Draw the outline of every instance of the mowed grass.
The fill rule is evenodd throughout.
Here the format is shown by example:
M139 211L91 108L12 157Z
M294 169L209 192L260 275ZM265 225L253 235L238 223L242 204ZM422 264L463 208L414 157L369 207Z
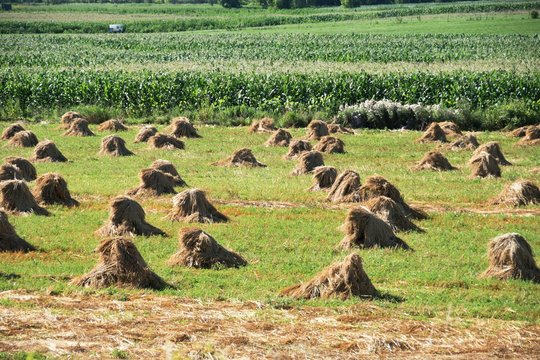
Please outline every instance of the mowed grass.
M347 253L334 251L343 236L338 228L343 223L347 210L345 206L332 207L325 200L325 194L308 192L311 176L290 176L296 162L282 159L287 148L268 148L263 145L269 134L248 134L247 128L200 127L201 139L187 139L185 150L169 151L149 150L147 144L133 144L137 126L119 134L136 155L131 157L111 158L98 155L101 137L109 134L96 132L97 136L86 138L64 137L57 124L27 124L27 128L35 132L40 140L52 139L71 162L65 163L36 163L37 173L58 172L65 177L73 196L82 203L79 208L48 207L53 216L9 216L19 234L42 251L26 254L0 254L0 272L19 274L19 279L0 277L0 290L23 289L56 293L109 293L122 298L134 293L153 291L115 289L99 290L81 289L68 285L69 279L91 269L99 257L93 251L100 239L93 234L107 218L109 200L138 185L138 171L159 158L172 161L190 186L205 190L218 208L232 219L228 224L199 224L173 223L166 219L172 196L140 199L149 222L167 232L167 237L137 237L133 240L151 268L176 287L155 294L211 300L254 300L279 306L298 305L340 306L367 302L361 299L298 302L277 297L280 289L307 279L332 262L343 258ZM361 131L356 135L338 135L345 141L347 154L325 155L325 163L341 170L352 169L359 172L362 178L379 173L397 186L408 202L435 205L448 211L430 213L431 219L417 223L427 232L399 234L415 251L357 250L363 258L365 269L383 297L368 303L391 315L420 318L475 317L525 320L536 324L540 318L539 287L529 282L485 280L477 277L487 266L486 247L490 238L506 232L519 232L529 241L534 250L540 249L538 217L506 214L487 215L460 211L464 208L491 210L488 200L498 194L505 184L524 177L539 183L540 177L529 172L539 164L539 147L516 147L516 140L501 133L479 133L480 143L492 140L500 141L507 159L515 165L503 168L502 180L469 180L469 168L465 165L472 152L443 151L459 170L445 173L429 172L410 172L409 167L437 145L415 143L418 132ZM242 254L250 263L245 269L201 270L169 267L166 262L177 249L179 228L196 225L212 234L221 244ZM269 167L257 169L216 167L211 164L242 147L250 147L256 157ZM32 149L10 148L4 143L0 148L0 156L30 156ZM271 202L289 202L289 207L241 205L240 201ZM304 135L304 129L291 130L296 139Z

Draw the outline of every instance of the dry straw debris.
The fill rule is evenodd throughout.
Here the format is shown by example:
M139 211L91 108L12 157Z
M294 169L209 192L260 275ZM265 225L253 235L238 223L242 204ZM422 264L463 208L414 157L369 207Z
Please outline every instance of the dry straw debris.
M481 274L481 277L495 278L503 280L514 279L529 280L540 284L540 270L537 266L533 254L532 249L528 242L520 235L516 233L509 233L495 237L489 242L488 249L489 266L487 270Z
M116 157L121 156L130 156L135 154L127 149L125 145L125 141L121 137L114 135L110 135L102 138L101 149L99 154L103 155L107 155Z
M460 137L450 144L449 147L450 149L455 151L462 150L474 150L480 146L480 145L476 137L472 134L467 134Z
M540 125L538 126L530 126L526 131L525 135L522 139L518 141L517 145L524 146L535 145L539 145L540 143Z
M61 153L53 142L49 140L45 140L36 145L33 156L30 161L39 162L66 162L69 160Z
M25 129L22 125L15 123L10 125L5 129L3 131L1 137L2 140L8 140L12 138L16 133L20 132L25 131Z
M208 201L204 192L198 189L188 189L176 195L172 200L173 208L169 215L169 219L173 221L195 222L204 223L217 223L229 221L228 217L220 212Z
M406 216L410 218L419 220L428 218L428 215L424 212L418 209L413 208L406 203L398 189L386 179L378 175L375 175L368 177L358 191L358 202L364 202L379 196L386 196L402 206L405 211Z
M334 263L319 273L312 279L305 283L295 285L287 288L281 291L279 295L287 296L299 299L308 299L321 298L325 299L332 298L338 298L344 300L353 297L376 297L378 293L363 268L361 256L354 253L347 256L343 261Z
M136 188L128 192L128 195L141 196L159 196L165 194L176 194L174 188L175 184L175 180L173 176L160 170L154 168L142 169L138 177L141 179L141 184Z
M270 146L289 146L292 136L287 130L281 129L279 129L272 133L272 134L269 138L265 143L265 146L269 147Z
M331 166L319 166L314 169L313 174L313 184L309 190L312 191L327 190L331 188L335 181L337 177L337 169Z
M272 132L276 130L275 123L274 125L274 120L270 118L262 118L261 120L255 121L250 125L249 131L250 133L265 132Z
M100 236L128 236L141 235L145 236L160 235L166 235L163 231L151 225L145 221L145 212L140 204L128 196L119 196L111 200L108 221L101 228L96 231L96 234Z
M312 146L311 145L308 141L302 140L294 140L290 142L288 152L285 156L286 159L293 159L299 157L302 153L307 152L312 150Z
M417 138L417 142L433 142L437 141L442 142L447 142L446 134L445 133L438 123L434 122L429 125L429 126L425 131L422 136L418 139Z
M102 288L115 286L133 288L147 288L159 290L169 286L167 283L150 269L142 257L135 245L130 239L120 237L104 238L96 250L101 255L98 264L88 273L72 280L71 284L76 286Z
M327 126L329 134L335 134L339 133L346 134L354 134L354 130L349 128L347 128L340 124L332 123L331 124L327 124Z
M410 249L408 245L401 239L396 236L389 224L365 208L361 206L349 210L345 222L342 227L346 235L338 247L341 249L351 249L356 247L363 248L371 248L375 247L384 248L393 248Z
M353 202L358 201L358 195L357 193L361 186L360 175L356 172L352 170L344 170L336 179L330 189L327 198L327 200L334 202Z
M201 138L196 129L187 117L179 117L171 120L170 128L173 136L178 138L182 137L189 138Z
M49 215L48 211L40 206L39 205L25 182L21 180L8 180L0 182L0 204L4 209L5 211L16 214L23 213L33 213L37 215Z
M61 116L60 123L61 121L61 127L65 129L69 129L69 128L73 122L77 119L84 119L83 115L77 112L69 111L67 112Z
M2 164L0 167L0 181L10 180L14 180L16 179L20 180L24 178L21 172L17 166L7 163L9 164Z
M506 186L502 191L491 203L497 205L499 204L514 207L524 206L532 204L540 204L540 190L538 186L531 181L525 180L519 180Z
M148 143L150 148L157 149L175 150L176 149L184 149L185 147L184 143L180 140L173 136L164 134L157 133L157 134L149 138Z
M71 124L68 130L63 134L66 136L79 136L83 137L90 136L95 136L95 135L89 128L89 124L87 120L85 119L75 119Z
M10 139L8 143L10 146L17 147L33 147L37 145L38 144L38 140L36 136L33 132L24 130L26 131L20 131L14 134Z
M508 161L506 160L503 154L499 143L494 141L483 144L476 149L473 154L473 157L483 152L485 152L489 154L496 160L498 164L504 166L509 165L513 165Z
M296 168L292 171L292 175L300 175L309 173L313 172L316 168L320 166L324 166L323 156L320 152L316 151L307 151L309 152L304 152L299 156L298 161Z
M179 265L196 268L226 268L246 266L248 262L238 254L225 248L219 244L212 236L200 229L194 228L187 228L180 230L179 251L169 258L168 264L172 266Z
M8 157L3 160L8 164L11 164L17 167L21 173L22 177L25 181L31 181L37 179L37 173L35 168L30 161L20 157Z
M175 167L171 162L166 160L158 159L153 162L150 166L151 168L162 171L163 172L172 176L173 180L175 186L187 186L187 183L183 180Z
M4 211L0 210L0 252L27 252L32 251L37 249L33 246L17 235L17 234L13 226L9 223L8 216Z
M328 127L326 123L320 120L313 120L308 124L307 129L307 133L306 138L309 140L318 140L325 136L329 136L329 132Z
M122 122L117 119L110 119L100 124L98 128L99 131L112 131L116 132L121 131L127 131L128 127L123 124Z
M527 131L533 125L528 125L512 130L509 135L513 137L523 137L525 136Z
M439 152L435 151L431 151L426 153L419 163L412 168L412 169L416 171L423 170L446 171L456 170L457 168L453 167L445 156Z
M453 122L447 121L443 122L438 123L440 127L444 132L447 137L454 137L462 135L462 133L458 125Z
M61 175L54 173L48 173L39 177L36 181L36 186L33 193L38 202L44 204L57 204L70 207L79 205L78 201L72 198L65 180Z
M155 126L149 125L143 125L145 126L141 127L135 138L135 143L148 142L149 138L157 134L158 132L157 128Z
M343 141L339 139L332 136L323 136L320 140L313 148L314 150L325 153L345 153L344 149L345 145Z
M477 154L473 154L472 158L468 161L471 168L471 178L479 177L486 178L493 178L501 176L501 170L496 159L493 156L486 152L481 152Z
M266 167L266 165L257 161L251 150L247 148L243 148L233 152L233 154L227 158L217 162L213 165L222 166L229 166L236 167L240 166L257 167Z
M390 198L385 196L379 196L369 200L364 204L366 208L389 224L393 231L423 231L419 227L414 224L407 216L405 211L401 205Z

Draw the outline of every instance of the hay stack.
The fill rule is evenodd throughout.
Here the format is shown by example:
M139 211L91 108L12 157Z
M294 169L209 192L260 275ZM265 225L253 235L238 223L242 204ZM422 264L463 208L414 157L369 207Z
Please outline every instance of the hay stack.
M225 222L229 221L228 217L221 213L208 201L204 192L198 189L191 189L181 192L172 199L173 208L168 218L173 221L195 222L204 223L214 223Z
M349 210L345 222L342 227L346 235L339 245L339 249L350 249L355 247L364 248L380 247L381 248L393 248L410 249L406 243L395 235L391 227L383 220L365 208L360 206Z
M23 131L25 131L25 128L21 125L16 123L10 125L2 132L1 139L4 140L8 140L12 138L16 133Z
M23 239L18 236L13 226L9 223L8 216L4 211L0 210L0 252L27 252L31 251L36 250L35 247L30 244Z
M482 152L475 155L469 160L469 164L471 168L471 178L479 177L486 178L501 177L501 170L495 158L486 152Z
M352 129L348 128L345 127L340 124L337 124L333 123L331 124L327 124L327 126L329 134L335 134L339 133L346 134L354 134L354 132Z
M276 130L274 123L274 120L270 118L264 118L256 122L255 120L250 126L249 131L250 133L265 132L272 132Z
M39 162L65 162L69 160L61 153L53 142L49 140L45 140L36 145L34 150L34 154L30 161Z
M402 206L390 198L385 196L379 196L368 200L365 204L366 208L390 225L393 231L423 231L417 226L411 222Z
M432 142L436 141L443 142L447 142L446 135L438 123L432 122L423 134L418 140L417 138L417 142Z
M49 215L49 212L45 209L39 206L25 182L21 180L8 180L0 182L0 205L7 211L13 213L34 213L38 215Z
M458 169L451 165L447 158L439 152L435 151L431 151L426 153L419 163L412 168L412 169L417 171L422 170L449 171Z
M38 144L38 140L36 136L33 132L29 131L20 131L11 137L11 138L8 143L10 146L19 147L32 147L37 145Z
M145 221L145 212L139 203L127 196L119 196L111 200L108 221L99 229L95 232L100 236L123 236L128 235L132 236L137 235L149 236L156 235L166 235L163 231L151 225Z
M517 142L517 145L525 146L532 145L536 145L540 144L540 126L530 126L526 131L525 135L521 140Z
M87 120L83 119L75 119L71 124L69 128L65 133L64 131L64 136L79 136L83 137L90 136L95 136L95 135L89 128L89 124Z
M315 168L320 166L324 166L323 156L320 152L316 151L307 151L309 152L304 152L299 156L298 161L297 167L293 170L292 175L300 175L309 173L313 172Z
M128 192L128 195L151 196L159 196L165 194L177 194L174 189L175 183L174 177L160 170L151 168L141 170L139 176L141 180L141 184L136 188Z
M540 269L537 267L531 247L527 241L520 235L516 233L509 233L495 237L489 242L488 249L489 266L487 270L481 274L481 277L495 278L503 280L514 279L529 280L540 284Z
M462 133L458 125L454 123L449 121L444 121L446 122L442 122L438 123L440 127L444 132L447 137L453 137L457 136L462 135Z
M358 201L358 195L357 193L361 185L360 178L359 174L352 170L346 170L339 175L333 184L329 191L328 195L327 200L334 202L353 202Z
M110 119L100 124L98 128L99 131L112 131L116 132L121 131L127 131L128 127L123 124L123 123L116 119Z
M320 140L313 148L314 150L329 154L334 153L345 153L344 147L345 145L343 141L337 138L330 136L323 136Z
M65 129L69 129L69 126L70 128L72 122L77 119L84 119L84 117L79 113L71 111L69 111L62 115L62 116L60 120L61 122L61 127Z
M309 281L305 283L295 285L287 288L281 291L279 295L287 296L299 299L308 299L321 298L325 299L332 298L338 298L344 300L353 297L376 297L378 293L368 276L363 269L361 256L354 253L349 255L341 262L337 262L322 271Z
M398 189L386 179L378 175L374 175L367 178L365 182L358 191L358 201L365 202L373 198L380 196L384 196L388 197L403 207L405 211L406 216L410 218L419 220L428 218L427 214L421 210L410 207L404 200Z
M35 167L31 163L31 162L23 158L19 157L8 157L4 159L7 164L11 164L17 167L22 175L22 179L26 181L31 181L37 179L37 173Z
M526 135L526 131L531 127L532 127L531 125L528 125L521 127L513 130L513 131L510 132L510 136L515 137L523 137Z
M477 139L474 135L470 134L467 134L462 136L450 144L449 147L452 150L474 150L480 146L480 145Z
M11 180L16 180L14 179L22 180L23 178L22 174L18 167L12 164L4 164L0 166L0 181Z
M172 132L172 135L178 138L182 137L191 138L201 138L196 129L191 123L188 118L183 117L180 117L172 119L170 127Z
M494 157L498 164L503 166L508 165L513 165L508 161L506 160L503 154L500 146L498 142L493 141L483 144L476 149L473 154L473 157L483 152L485 152L489 154L493 157Z
M329 166L319 166L314 169L313 174L313 186L308 190L312 191L327 190L331 188L335 181L337 177L337 169L333 167Z
M101 149L99 154L103 155L116 156L114 157L123 156L130 156L135 154L127 149L125 145L125 141L121 138L115 135L109 135L102 139Z
M307 152L312 150L312 146L311 145L308 141L300 140L293 140L289 145L288 153L285 156L286 159L293 159L301 155L302 153Z
M328 136L329 134L328 128L326 123L320 120L313 120L308 124L307 129L307 134L306 138L309 140L318 140L325 136Z
M168 287L168 284L150 269L142 257L135 245L131 240L120 237L114 237L112 238L106 238L101 241L96 251L100 253L100 258L98 263L89 273L73 279L69 284L85 287L93 287L100 288L118 286L123 287L161 289Z
M540 167L536 167L532 169L531 168L530 172L535 175L540 174Z
M223 247L210 235L202 230L195 228L186 228L179 231L180 239L179 244L180 250L169 258L168 264L172 266L178 265L196 268L203 268L207 269L216 267L223 268L239 267L247 265L247 261L238 254Z
M251 150L247 148L243 148L233 152L233 154L227 158L217 162L213 165L222 166L235 166L262 167L266 167L266 165L257 161L253 154Z
M175 167L172 163L166 160L164 160L158 159L153 162L150 167L154 169L159 170L163 172L172 176L174 185L177 186L187 186L187 184L181 177Z
M135 139L134 143L146 142L150 139L149 138L157 134L158 132L157 128L151 125L146 125L142 127L141 127Z
M278 129L273 133L265 143L266 147L273 146L289 146L292 135L286 130L282 129Z
M159 134L159 133L149 138L148 143L150 148L157 149L175 150L176 149L184 149L184 143L180 140L171 135Z
M520 180L508 185L506 185L502 192L492 201L492 204L499 204L513 207L524 206L531 204L540 204L540 190L538 186L531 181L525 180Z
M74 200L71 196L67 186L67 183L61 175L53 173L48 173L39 177L36 181L36 186L34 190L34 196L39 203L46 204L57 204L70 207L79 205L78 201Z

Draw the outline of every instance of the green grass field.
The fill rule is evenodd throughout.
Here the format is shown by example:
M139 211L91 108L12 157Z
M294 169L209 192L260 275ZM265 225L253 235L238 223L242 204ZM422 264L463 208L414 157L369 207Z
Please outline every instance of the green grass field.
M202 139L186 140L186 150L170 151L149 150L146 144L133 144L136 126L121 134L136 157L110 158L97 155L104 132L89 138L64 137L56 125L28 125L40 139L53 139L70 163L36 163L38 173L57 172L64 176L74 197L82 203L78 208L49 207L53 216L11 216L10 220L25 239L40 248L40 252L18 255L0 254L0 272L19 274L19 279L0 279L0 290L25 289L65 294L89 293L122 295L141 292L136 290L83 290L66 284L70 278L88 271L96 261L97 255L92 252L99 240L93 233L106 220L109 200L139 185L137 173L158 158L172 160L189 186L205 190L218 208L233 219L229 224L197 225L211 234L222 244L243 254L250 264L245 268L222 270L198 270L168 267L165 263L177 248L179 229L195 224L173 223L164 218L171 208L171 196L140 199L150 222L166 231L167 237L136 237L134 241L150 266L177 288L165 290L161 294L209 300L252 300L270 303L298 303L276 297L279 289L308 279L322 268L347 254L333 250L344 235L337 228L343 223L347 208L326 202L324 192L307 192L311 177L289 175L296 163L282 159L287 148L264 148L265 134L248 135L246 128L201 127ZM452 164L459 167L458 171L443 173L426 171L413 173L409 168L435 145L414 143L419 132L393 132L365 131L355 135L340 135L346 144L346 154L325 155L325 163L341 170L350 169L357 170L363 179L372 174L380 174L396 185L408 202L437 209L429 220L418 222L426 233L407 233L399 235L416 251L360 250L367 273L384 297L373 302L390 314L404 313L419 319L443 317L449 312L458 317L510 319L537 323L540 318L537 285L523 281L502 281L477 279L487 265L486 249L489 238L508 232L520 232L536 250L540 246L538 217L514 213L484 214L464 209L489 210L497 209L487 203L509 182L523 177L539 182L540 176L530 174L530 169L538 165L539 149L535 147L515 147L516 140L499 133L483 133L478 136L481 143L491 140L501 141L506 157L515 165L503 168L503 178L495 180L469 180L469 169L466 164L471 152L445 152ZM269 166L261 169L216 167L211 164L242 147L250 147L258 159ZM10 148L4 145L0 151L0 157L11 155L29 156L32 149ZM340 300L306 302L310 305L343 306ZM303 137L304 130L292 130L295 137ZM265 203L280 205L284 201L286 206L268 207ZM343 304L353 304L363 300L349 300Z

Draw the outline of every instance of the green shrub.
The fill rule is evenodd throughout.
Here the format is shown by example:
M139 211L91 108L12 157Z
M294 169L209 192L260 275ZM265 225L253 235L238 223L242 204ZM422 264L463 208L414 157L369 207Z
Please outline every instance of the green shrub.
M105 108L100 106L90 105L85 106L78 106L75 110L83 115L87 119L89 123L94 124L99 124L110 119L115 117L117 115L109 108Z
M220 0L220 4L225 8L241 8L242 6L240 0Z
M530 13L530 17L533 19L537 19L539 16L539 12L536 10L532 10Z
M517 100L494 106L489 108L479 115L482 119L482 128L486 130L495 130L506 129L508 130L527 125L533 125L540 122L540 103L531 101Z

